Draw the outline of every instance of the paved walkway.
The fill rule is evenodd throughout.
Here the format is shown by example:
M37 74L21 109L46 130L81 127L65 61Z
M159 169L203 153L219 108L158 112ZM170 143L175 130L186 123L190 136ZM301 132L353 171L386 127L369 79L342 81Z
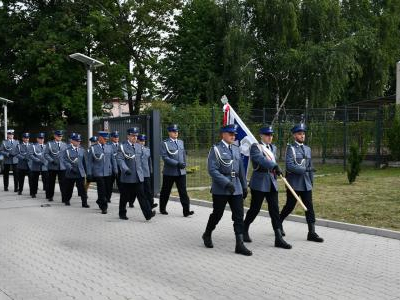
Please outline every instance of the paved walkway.
M327 240L322 245L306 241L306 224L286 222L287 240L295 246L290 250L273 248L273 233L268 218L258 217L250 230L254 242L248 246L255 253L251 258L234 254L234 240L230 212L226 212L214 235L214 249L205 249L200 238L211 209L204 207L193 207L196 214L189 218L182 218L180 204L175 202L168 204L169 216L158 215L149 222L145 221L137 207L128 210L129 221L119 221L117 213L118 195L114 195L109 215L101 215L95 207L95 192L89 192L91 209L83 209L75 195L71 207L61 206L59 193L50 207L40 207L45 203L43 192L39 193L37 199L30 199L26 194L18 196L13 192L0 191L0 299L174 299L389 299L400 299L400 241L391 239L319 227L318 232Z

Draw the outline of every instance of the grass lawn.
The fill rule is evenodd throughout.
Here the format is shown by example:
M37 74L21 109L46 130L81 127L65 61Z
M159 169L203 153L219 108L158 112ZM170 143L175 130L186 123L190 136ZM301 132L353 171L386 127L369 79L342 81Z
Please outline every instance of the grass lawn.
M343 173L343 165L316 165L317 172L316 175L325 175L315 177L313 197L315 211L317 218L321 218L369 226L400 230L400 168L389 168L380 170L369 167L363 167L360 175L354 184L349 185L346 173ZM198 165L200 169L188 175L188 180L189 194L191 198L206 200L211 201L211 195L208 188L200 190L190 190L191 187L209 186L210 182L209 176L207 173L205 163L206 157L199 158L189 158L190 165ZM283 182L279 180L280 186L279 196L281 209L285 203L286 195ZM298 204L294 213L300 215L305 215ZM250 191L249 196L244 204L249 207L250 199ZM176 190L173 194L177 196ZM265 204L263 209L266 209Z

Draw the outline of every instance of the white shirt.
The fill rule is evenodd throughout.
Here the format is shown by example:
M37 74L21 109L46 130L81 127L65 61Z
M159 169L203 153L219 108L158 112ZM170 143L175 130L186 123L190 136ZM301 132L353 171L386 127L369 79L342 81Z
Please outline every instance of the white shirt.
M229 149L231 149L231 145L226 142L222 139L221 141L222 141L225 146Z

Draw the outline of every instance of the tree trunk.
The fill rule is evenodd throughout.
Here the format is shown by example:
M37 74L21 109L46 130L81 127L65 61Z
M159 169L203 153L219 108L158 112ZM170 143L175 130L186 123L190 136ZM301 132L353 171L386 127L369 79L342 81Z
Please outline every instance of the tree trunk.
M130 77L131 76L127 75L125 83L126 85L127 97L129 110L129 114L132 115L134 114L133 97L132 86L131 82ZM130 74L130 63L128 60L128 74Z

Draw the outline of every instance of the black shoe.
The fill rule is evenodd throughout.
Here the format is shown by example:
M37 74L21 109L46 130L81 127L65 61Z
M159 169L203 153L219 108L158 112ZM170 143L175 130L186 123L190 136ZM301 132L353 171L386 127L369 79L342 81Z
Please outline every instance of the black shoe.
M107 210L105 209L103 210L102 210L101 214L107 214Z
M187 211L189 212L184 212L183 216L184 214L184 217L187 217L194 214L194 211Z
M14 192L18 192L18 189L14 189Z
M160 210L160 214L164 215L168 215L168 212L165 210Z
M152 218L156 215L156 212L153 210L151 213L150 217L147 217L146 220L150 220Z
M202 236L202 237L205 247L209 248L213 248L212 237L211 238L211 233L204 232Z
M323 238L319 237L317 233L315 231L315 224L313 223L309 223L308 225L309 231L307 236L307 240L321 243L324 241Z
M245 231L243 234L243 241L249 243L253 242L252 241L248 233L248 231Z
M8 188L4 188L4 191L8 191Z
M52 202L53 200L52 196L51 198L48 199L49 202Z
M82 207L85 208L90 208L90 206L89 205L85 203L86 204L82 204Z
M65 206L70 206L70 202L65 202Z
M276 229L278 230L275 230L275 247L286 249L290 249L293 247L285 241L282 237L282 233L280 229Z
M36 195L34 194L30 196L33 198L36 198Z
M246 248L243 242L243 235L241 234L237 234L236 237L236 242L235 253L240 254L247 256L251 256L253 252Z
M155 203L151 205L151 208L155 208L159 206L157 205L159 204Z
M131 208L135 208L134 207L133 203L129 203L129 207Z
M107 200L108 203L111 203L111 200Z
M317 233L313 232L309 232L307 236L307 240L310 241L318 242L320 243L324 242L323 238L319 237Z
M20 191L19 190L18 195L22 195L22 192Z
M118 217L122 220L127 220L130 219L126 216L120 216Z

